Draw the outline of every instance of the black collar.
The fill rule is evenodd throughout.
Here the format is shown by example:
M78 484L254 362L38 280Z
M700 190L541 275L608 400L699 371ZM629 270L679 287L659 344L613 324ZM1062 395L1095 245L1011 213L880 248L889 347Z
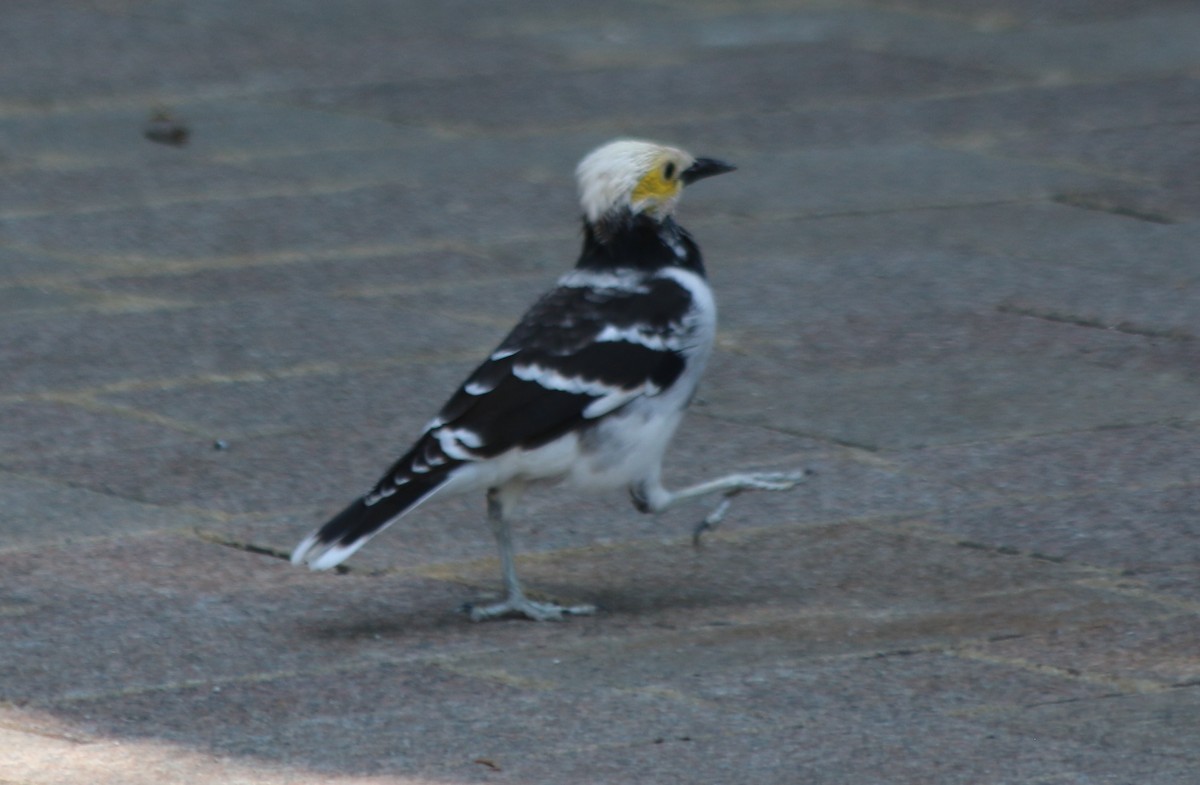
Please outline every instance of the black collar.
M577 268L596 270L627 268L654 270L669 267L681 267L704 276L704 267L700 251L690 234L669 217L660 221L644 214L634 214L626 209L619 213L608 216L594 224L584 220L584 242Z

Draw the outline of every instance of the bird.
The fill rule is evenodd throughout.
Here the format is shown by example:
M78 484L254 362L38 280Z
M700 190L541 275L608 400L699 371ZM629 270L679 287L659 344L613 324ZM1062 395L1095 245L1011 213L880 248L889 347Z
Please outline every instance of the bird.
M696 157L676 147L635 139L616 139L593 150L579 162L576 173L583 218L583 245L577 264L536 301L490 355L466 378L411 446L368 491L297 545L291 563L322 571L340 564L376 535L430 499L453 493L485 493L487 518L498 549L505 596L499 603L464 606L474 622L512 616L544 621L595 613L595 605L563 605L528 598L517 576L510 523L523 492L532 483L555 482L572 489L626 489L637 511L654 514L703 495L722 494L720 502L693 531L696 540L724 517L732 497L746 490L787 490L801 480L806 472L735 473L673 491L662 484L662 458L694 395L715 342L717 309L697 242L674 218L683 188L737 168L714 158Z

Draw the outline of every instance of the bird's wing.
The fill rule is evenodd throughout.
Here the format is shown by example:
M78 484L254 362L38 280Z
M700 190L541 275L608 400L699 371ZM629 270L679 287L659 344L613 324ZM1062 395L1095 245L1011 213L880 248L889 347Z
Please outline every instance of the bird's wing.
M485 362L479 366L437 415L431 430L455 432L471 457L488 458L515 448L533 448L546 444L582 422L602 417L638 397L656 395L673 384L684 370L688 327L685 318L691 307L691 292L672 279L630 275L574 273L538 301Z
M498 347L460 386L410 451L396 463L370 495L385 495L393 487L428 472L439 473L462 463L494 457L515 448L531 449L547 444L577 426L605 416L638 397L656 395L671 386L685 370L690 328L686 318L693 304L690 290L669 277L649 278L644 275L578 272L567 275L532 307Z

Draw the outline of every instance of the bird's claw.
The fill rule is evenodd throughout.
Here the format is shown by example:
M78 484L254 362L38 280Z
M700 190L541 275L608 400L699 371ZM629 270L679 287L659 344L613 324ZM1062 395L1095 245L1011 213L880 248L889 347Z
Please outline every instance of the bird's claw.
M723 494L722 499L712 511L693 529L692 542L695 547L700 546L702 535L707 531L715 529L725 516L731 504L731 500L742 492L744 488L736 488Z
M501 602L482 606L477 606L472 603L465 603L461 609L468 614L470 619L476 622L511 617L522 617L535 621L563 621L566 616L594 615L597 610L596 606L586 605L563 606L548 602L537 602L521 597L510 597Z
M743 490L788 490L804 480L810 472L806 471L796 472L776 472L747 475L744 486L736 490L739 492Z
M704 533L715 529L727 514L732 499L746 490L768 490L773 491L788 490L803 480L810 472L806 470L796 472L781 472L750 474L741 478L741 484L725 492L716 507L693 529L692 538L693 546L699 547Z

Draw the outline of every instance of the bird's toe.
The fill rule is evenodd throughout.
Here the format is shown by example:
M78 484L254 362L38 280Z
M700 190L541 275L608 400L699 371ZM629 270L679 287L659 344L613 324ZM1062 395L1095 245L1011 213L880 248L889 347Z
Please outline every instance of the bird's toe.
M579 605L565 606L547 602L536 602L523 597L511 597L499 603L479 606L469 603L463 606L463 610L467 612L471 620L476 622L511 617L522 617L535 621L562 621L568 616L594 615L598 609L593 605Z

